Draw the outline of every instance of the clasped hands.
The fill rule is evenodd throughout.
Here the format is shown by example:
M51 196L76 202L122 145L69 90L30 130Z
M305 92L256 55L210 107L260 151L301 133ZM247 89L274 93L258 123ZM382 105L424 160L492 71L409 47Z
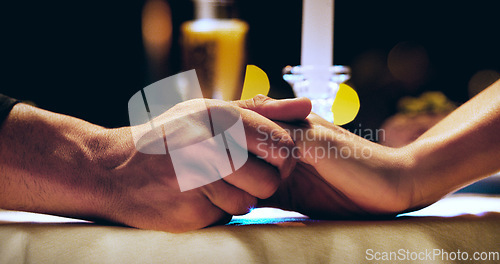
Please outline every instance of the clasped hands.
M101 160L107 160L108 168L105 180L108 192L101 204L107 208L102 218L134 227L173 232L183 232L229 221L233 215L245 214L252 208L258 206L268 206L297 211L312 217L334 219L373 216L398 213L409 208L411 186L403 182L397 172L402 163L398 165L399 155L381 146L357 137L310 112L312 103L306 98L282 100L276 100L261 95L249 100L229 103L215 100L204 100L210 112L222 111L239 113L244 126L249 156L247 162L233 173L219 180L191 190L180 192L170 156L145 154L137 150L132 141L129 128L113 129L107 138L116 141L101 153ZM180 142L187 142L200 137L200 133L210 133L210 129L198 120L176 119L176 123L168 122L188 109L197 101L188 101L177 105L158 117L161 122L170 124L163 132L168 134L167 138L178 138ZM208 149L199 151L185 160L201 160L190 173L197 174L217 174L218 155ZM352 155L355 149L364 151L363 156ZM165 142L168 147L179 142Z
M500 145L498 134L500 127L500 82L498 81L461 106L410 144L400 148L391 148L368 141L326 121L311 112L311 102L307 99L274 100L261 95L246 101L229 102L201 99L182 102L155 118L152 123L129 127L108 129L73 117L55 113L20 103L14 107L0 129L0 204L3 209L45 213L97 221L103 220L139 228L175 232L183 232L229 221L233 215L244 214L255 206L268 206L297 211L314 218L343 219L385 217L427 206L455 190L493 174L499 171ZM182 189L177 175L179 163L188 182L188 188ZM209 122L195 111L200 108L200 103L213 119ZM231 133L233 126L229 126L235 119L245 133ZM232 159L232 166L228 167L226 161ZM157 151L157 147L163 148L163 153Z

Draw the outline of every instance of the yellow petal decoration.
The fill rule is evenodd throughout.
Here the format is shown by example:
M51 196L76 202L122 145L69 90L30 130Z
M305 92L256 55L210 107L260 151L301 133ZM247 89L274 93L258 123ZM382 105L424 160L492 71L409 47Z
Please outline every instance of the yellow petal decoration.
M259 94L267 95L270 89L270 85L269 80L267 74L263 70L258 67L254 65L247 65L246 71L243 88L240 100L245 100L250 99Z
M360 103L359 98L355 90L349 86L345 84L340 84L337 94L332 107L332 112L334 116L334 124L339 125L343 125L348 123L352 121L356 116L358 112L360 107Z

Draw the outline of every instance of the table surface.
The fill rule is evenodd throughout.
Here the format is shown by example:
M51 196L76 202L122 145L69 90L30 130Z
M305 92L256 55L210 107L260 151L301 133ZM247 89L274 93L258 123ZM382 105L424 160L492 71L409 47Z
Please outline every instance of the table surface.
M500 196L486 195L454 194L422 210L398 216L391 220L369 221L320 221L308 218L298 213L269 208L255 209L247 215L234 217L229 224L178 234L116 226L103 226L82 220L22 212L0 211L0 263L281 263L361 263L382 261L384 256L392 259L386 263L397 261L403 263L475 263L474 254L498 254L500 241ZM459 251L461 257L468 257L467 262L456 258ZM500 263L497 259L480 263Z

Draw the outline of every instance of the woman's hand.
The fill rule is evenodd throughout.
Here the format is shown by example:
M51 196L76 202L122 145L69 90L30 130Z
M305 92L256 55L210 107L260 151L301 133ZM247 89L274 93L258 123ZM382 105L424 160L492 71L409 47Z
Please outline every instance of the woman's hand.
M395 149L382 146L364 139L326 121L315 114L311 114L306 121L294 124L286 123L281 124L290 134L295 142L293 155L300 160L291 175L283 181L278 190L271 198L261 201L260 206L274 206L289 210L294 210L313 217L324 218L352 218L391 215L410 209L414 190L413 180L404 174L410 163L404 149Z
M500 79L478 95L461 106L426 132L413 142L401 148L390 148L366 140L328 122L312 113L303 124L282 124L289 132L295 142L294 153L300 161L293 172L281 185L274 196L261 202L261 205L269 205L298 211L314 217L345 218L387 215L418 209L434 203L446 195L469 184L500 171L500 142L499 138L500 124Z

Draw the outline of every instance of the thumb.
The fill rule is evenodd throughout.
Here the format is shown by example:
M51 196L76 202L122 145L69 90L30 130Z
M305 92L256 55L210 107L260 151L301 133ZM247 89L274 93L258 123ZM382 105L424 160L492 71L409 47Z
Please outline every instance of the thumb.
M270 119L282 121L286 121L303 120L310 114L311 110L311 101L306 98L300 98L276 100L271 98L264 95L257 95L251 99L231 102L232 104L242 108L250 110L255 112L265 117Z

